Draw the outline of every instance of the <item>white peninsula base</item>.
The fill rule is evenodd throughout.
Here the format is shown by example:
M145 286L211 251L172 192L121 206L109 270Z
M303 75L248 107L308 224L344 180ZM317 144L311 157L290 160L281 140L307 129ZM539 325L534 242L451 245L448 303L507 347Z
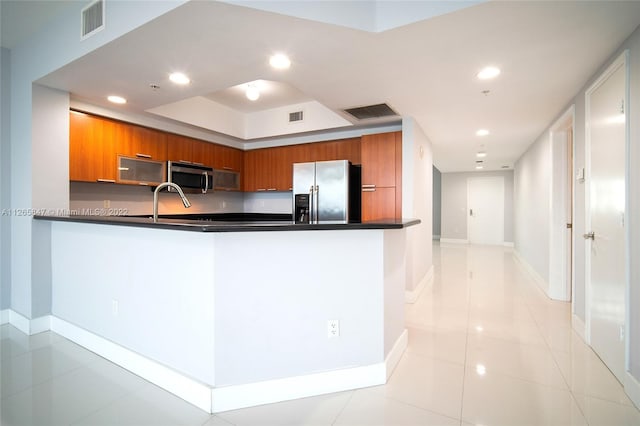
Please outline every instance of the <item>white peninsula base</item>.
M52 307L51 329L211 413L385 383L406 347L407 335L404 325L404 293L407 276L405 261L405 229L361 229L245 232L194 232L73 222L50 222ZM339 321L339 336L329 337L328 321Z

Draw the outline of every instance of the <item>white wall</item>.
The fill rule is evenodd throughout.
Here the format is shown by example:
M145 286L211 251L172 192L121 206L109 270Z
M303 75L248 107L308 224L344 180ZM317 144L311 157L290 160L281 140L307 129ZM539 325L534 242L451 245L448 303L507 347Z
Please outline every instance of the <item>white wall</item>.
M403 117L402 150L402 212L404 218L417 218L421 220L421 224L407 228L407 269L408 275L407 290L412 291L425 280L432 269L432 249L433 155L432 144L423 131L413 118Z
M441 235L441 222L442 200L442 195L441 190L442 188L441 173L434 165L433 170L433 206L432 210L433 214L433 218L432 223L433 231L432 229L434 239L439 239Z
M467 203L468 199L467 186L467 179L474 177L504 177L504 242L513 242L514 226L513 222L514 212L514 171L507 171L467 172L441 173L441 239L468 241L467 226L467 216L468 212Z
M640 137L640 57L640 28L633 33L592 76L561 113L569 109L572 104L575 108L574 161L576 170L585 167L585 91L626 48L630 54L629 120L630 144L628 155L629 166L628 197L629 221L628 227L629 249L627 264L629 279L627 322L628 327L627 342L629 349L628 365L632 378L624 384L636 404L640 404L640 322L640 214L640 146L637 142ZM552 199L549 183L553 162L550 137L548 128L517 162L515 183L516 201L515 228L516 248L524 259L548 282L549 216L547 212ZM581 234L588 232L585 228L585 185L576 181L573 228L575 264L573 303L573 314L584 323L586 309L585 286L585 244Z
M38 169L33 165L39 161L33 154L42 149L55 151L62 157L68 150L68 143L61 134L51 134L45 139L41 138L34 127L33 114L39 107L32 102L40 102L40 97L31 93L34 81L146 22L180 5L181 1L148 2L143 9L133 2L111 2L106 9L106 28L88 39L81 42L78 31L78 17L85 4L81 2L74 3L45 27L23 44L11 49L10 72L11 77L10 110L10 139L2 141L4 154L5 144L10 143L11 178L10 183L10 202L3 207L13 209L27 209L53 202L56 206L65 204L68 198L67 185L55 179L62 187L50 186L47 191L40 191L40 186L50 173L56 175L66 168L65 164L59 165L52 162L47 169ZM37 258L37 243L41 241L40 236L33 236L31 216L14 216L10 218L11 234L10 260L11 276L11 309L29 318L33 318L32 305L33 276L38 274L33 249ZM68 126L68 117L65 123L58 123L57 130ZM38 232L48 233L47 229L38 228Z
M518 253L535 271L544 281L545 286L544 290L548 292L549 272L549 259L548 255L550 226L549 219L549 210L551 201L550 186L550 181L552 169L551 144L549 135L546 131L525 153L515 164L514 186L515 190L515 224L514 228L515 248Z
M11 152L10 136L10 50L1 47L0 52L0 211L6 211L10 206L10 182L11 178L10 159ZM10 307L11 296L10 273L10 247L11 239L10 218L6 215L0 214L0 310L6 309Z

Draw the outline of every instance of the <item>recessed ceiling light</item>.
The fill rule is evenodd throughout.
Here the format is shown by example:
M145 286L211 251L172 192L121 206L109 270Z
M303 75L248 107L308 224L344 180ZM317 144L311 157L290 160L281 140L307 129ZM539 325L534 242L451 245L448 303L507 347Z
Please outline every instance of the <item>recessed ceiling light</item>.
M499 68L490 66L483 69L477 74L477 78L484 80L489 79L491 79L497 77L501 72Z
M173 82L180 85L185 85L190 83L192 81L185 74L178 72L170 74L169 79Z
M486 136L490 134L489 130L485 129L480 129L476 131L476 135L479 136Z
M481 165L476 165L475 169L480 170L482 170L484 167Z
M256 101L260 96L260 92L258 88L254 85L250 83L247 87L247 88L245 93L247 98L252 101Z
M280 53L271 56L269 62L272 67L276 69L287 69L290 67L291 63L290 59L285 55Z
M487 156L487 153L483 151L478 151L480 152L477 152L476 156L479 158L483 158Z
M110 102L118 104L124 104L128 101L126 99L120 96L112 95L111 95L106 98L110 101Z

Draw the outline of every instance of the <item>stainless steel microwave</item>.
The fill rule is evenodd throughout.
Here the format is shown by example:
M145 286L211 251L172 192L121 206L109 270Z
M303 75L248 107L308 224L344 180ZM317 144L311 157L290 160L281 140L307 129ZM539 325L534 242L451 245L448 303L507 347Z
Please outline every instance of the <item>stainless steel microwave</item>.
M180 186L186 192L206 193L214 188L214 181L213 168L189 163L169 161L167 169L167 180Z

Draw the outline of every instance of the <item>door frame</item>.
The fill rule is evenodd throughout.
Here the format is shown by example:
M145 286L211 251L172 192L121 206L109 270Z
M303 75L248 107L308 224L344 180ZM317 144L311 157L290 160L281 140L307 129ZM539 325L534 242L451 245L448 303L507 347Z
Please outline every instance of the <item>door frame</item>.
M575 207L575 184L568 188L568 179L574 177L569 175L570 171L567 155L567 135L569 128L572 134L571 149L571 169L575 171L575 105L573 105L551 126L550 135L550 146L552 162L551 178L549 182L549 193L551 197L549 207L550 234L549 239L549 279L548 296L555 300L572 301L572 314L574 310L573 294L575 294L575 228L572 234L573 243L568 257L567 255L566 238L566 229L567 220L566 213L569 203ZM572 208L570 220L573 225L575 222L575 208ZM560 198L555 200L554 195L559 187L561 191ZM571 277L570 283L566 278L569 272Z
M625 211L624 215L625 227L624 232L625 268L625 302L625 316L624 335L625 339L624 362L625 374L628 378L630 346L629 338L630 326L630 251L629 205L630 195L629 187L630 176L630 135L629 110L630 88L629 81L630 71L629 50L627 49L614 60L589 87L585 93L585 228L585 232L591 232L590 202L591 182L591 136L589 119L590 115L590 96L596 90L617 70L622 66L625 72L624 106L625 124L625 162L624 178L625 182ZM587 341L591 346L591 272L591 244L585 244L585 336Z

